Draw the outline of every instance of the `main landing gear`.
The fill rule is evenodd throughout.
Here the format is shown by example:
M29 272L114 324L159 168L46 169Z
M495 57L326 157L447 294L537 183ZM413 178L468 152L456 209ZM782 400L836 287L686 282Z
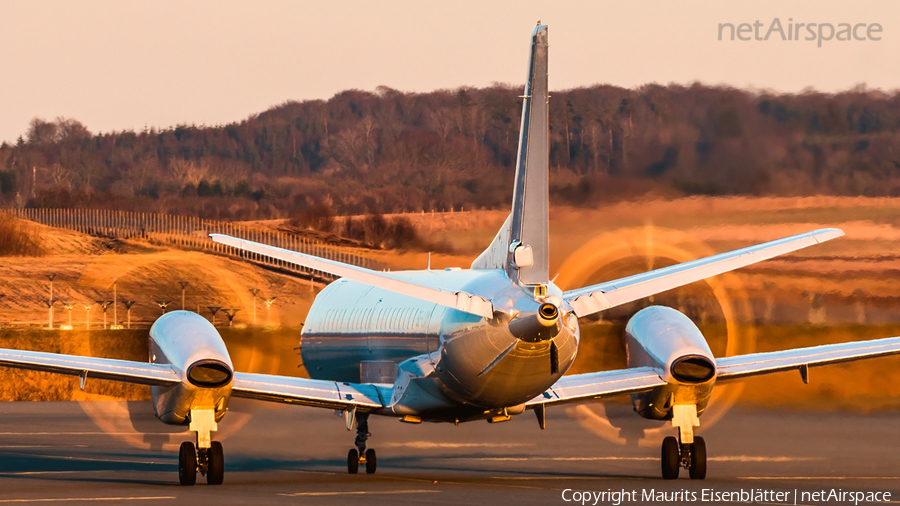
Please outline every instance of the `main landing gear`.
M366 448L367 439L371 435L368 431L368 413L361 413L356 415L357 429L357 435L355 441L356 449L349 450L347 461L349 474L357 474L359 469L360 464L364 465L367 474L375 474L377 461L375 450Z
M179 480L182 485L190 486L195 484L197 473L205 476L209 485L219 485L223 483L224 475L224 452L221 442L211 440L210 432L217 429L213 410L191 409L191 417L190 430L197 432L197 450L192 442L183 442L180 447L178 465Z
M662 475L664 479L677 479L682 466L689 470L690 479L704 479L706 475L706 445L702 437L693 435L693 426L699 426L699 420L696 413L696 405L675 405L673 409L673 425L679 429L679 439L669 436L663 440L661 452L661 461Z

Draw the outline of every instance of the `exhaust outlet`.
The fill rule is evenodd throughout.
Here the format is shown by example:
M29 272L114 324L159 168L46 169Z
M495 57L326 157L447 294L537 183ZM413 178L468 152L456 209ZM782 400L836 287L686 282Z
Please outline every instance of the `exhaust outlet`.
M538 320L540 324L546 327L550 327L558 324L559 316L559 311L557 307L550 303L543 303L538 310Z
M526 342L537 342L546 341L554 338L561 331L560 322L560 313L558 308L554 305L550 303L544 303L540 305L535 313L531 313L526 316L520 315L510 321L508 325L510 332L519 339Z

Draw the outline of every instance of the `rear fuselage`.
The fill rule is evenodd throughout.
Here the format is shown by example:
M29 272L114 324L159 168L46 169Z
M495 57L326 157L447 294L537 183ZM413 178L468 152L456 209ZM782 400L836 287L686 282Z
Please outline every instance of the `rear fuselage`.
M496 310L517 315L509 321L502 319L488 320L474 315L343 278L329 285L319 294L311 308L302 333L301 353L304 365L312 378L352 382L394 383L396 364L415 357L426 357L434 368L429 377L434 384L431 393L449 405L478 407L486 410L519 406L546 390L571 366L577 351L579 330L576 316L564 311L561 316L559 333L550 340L525 340L516 324L526 323L535 315L540 304L527 289L512 283L502 270L452 270L395 272L396 277L450 292L459 290L480 294L493 302ZM561 291L551 283L546 297L561 304ZM555 343L557 366L551 369L551 343ZM511 323L519 337L510 331Z

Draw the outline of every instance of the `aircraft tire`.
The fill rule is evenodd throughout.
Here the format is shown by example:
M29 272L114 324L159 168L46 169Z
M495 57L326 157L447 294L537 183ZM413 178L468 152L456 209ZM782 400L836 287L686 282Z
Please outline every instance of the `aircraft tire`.
M366 474L374 474L376 470L376 454L374 449L367 449L365 453L366 462L365 467L366 465Z
M696 479L700 480L705 479L707 468L706 447L705 442L702 437L695 437L694 442L691 446L691 459L689 469L689 474L691 479Z
M669 436L664 439L661 448L661 458L662 478L668 480L677 479L679 474L680 464L680 451L678 443L675 437Z
M211 447L208 451L208 459L207 482L210 485L222 485L224 478L224 453L222 443L218 441L211 441Z
M183 442L180 447L179 451L178 470L180 484L184 486L191 486L196 483L197 463L197 458L195 449L193 443L189 442Z
M351 449L348 454L348 458L347 462L348 466L348 474L357 474L359 466L359 452L355 449Z

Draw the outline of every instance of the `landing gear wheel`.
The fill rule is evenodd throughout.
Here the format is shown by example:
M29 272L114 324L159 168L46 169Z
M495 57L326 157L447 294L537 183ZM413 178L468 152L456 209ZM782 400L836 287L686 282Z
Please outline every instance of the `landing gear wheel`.
M210 449L208 451L208 456L207 483L210 485L219 485L223 483L224 475L224 453L222 443L217 441L212 441Z
M691 479L696 479L700 480L705 478L707 469L706 460L706 447L705 442L702 437L694 437L694 442L691 446L691 456L689 466L689 474Z
M662 475L663 479L669 480L678 478L681 463L680 454L680 450L678 442L675 437L669 436L664 439L661 448L661 461Z
M197 455L193 443L189 442L183 442L180 447L178 465L179 480L181 485L187 486L191 486L196 483L197 465Z
M374 474L376 470L376 454L374 449L369 449L365 451L366 469L366 474Z
M349 474L357 474L359 466L359 452L355 449L351 449L348 454L347 462Z

